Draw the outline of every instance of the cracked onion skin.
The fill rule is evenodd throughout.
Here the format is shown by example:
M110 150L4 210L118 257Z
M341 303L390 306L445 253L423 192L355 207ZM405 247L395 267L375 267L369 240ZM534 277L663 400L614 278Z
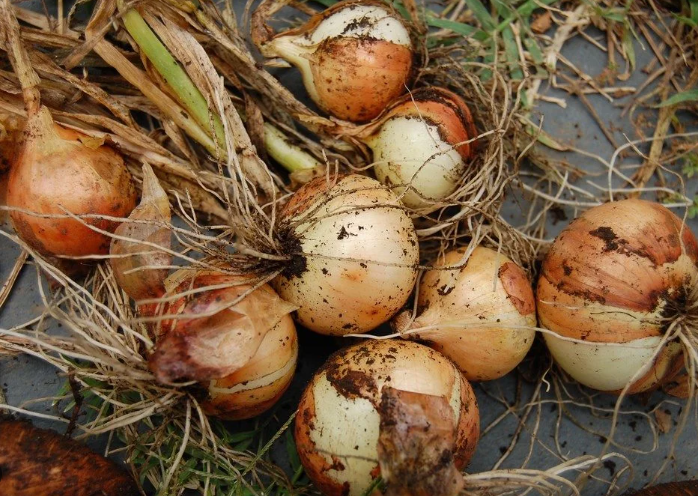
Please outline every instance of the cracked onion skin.
M632 199L609 203L590 209L570 224L556 239L544 261L537 289L537 306L540 325L559 335L580 340L576 342L565 341L546 333L545 341L557 363L577 381L594 389L611 392L620 392L652 357L665 332L674 321L693 317L687 313L698 282L698 242L688 227L675 215L662 205L642 200ZM682 347L675 341L664 346L647 372L629 387L628 393L637 393L653 389L670 380L683 366Z
M295 423L294 435L298 452L306 473L320 490L328 496L361 496L380 474L377 445L380 433L382 391L388 387L399 390L447 398L453 410L456 430L454 451L443 458L451 457L459 470L466 466L473 454L479 437L479 412L473 390L454 364L436 351L415 342L387 340L369 340L334 353L313 378L302 395Z
M411 77L414 52L409 33L400 16L384 3L370 0L352 0L339 3L314 16L301 28L279 34L261 48L265 56L278 56L295 65L301 72L306 90L313 101L324 111L338 118L354 122L366 122L378 116L390 102L404 93Z
M239 420L252 418L268 410L280 399L291 383L296 369L298 354L298 341L293 319L286 314L265 336L256 353L244 366L235 372L220 379L210 381L207 390L208 397L200 404L205 414L226 420Z
M55 124L48 109L43 106L29 117L23 137L24 141L16 156L10 172L7 195L7 206L44 215L66 215L66 211L76 215L100 215L125 218L136 205L137 194L131 177L120 154L113 149L75 131ZM45 256L59 257L64 256L71 257L107 254L110 246L110 237L93 230L74 218L42 218L13 209L10 214L14 228L23 241ZM113 220L86 218L85 223L112 233L120 223Z
M402 328L396 317L396 326L402 334L411 329L428 328L421 332L409 333L403 337L423 341L452 360L469 381L486 381L500 378L515 368L525 357L534 342L536 321L535 300L531 284L524 270L503 254L486 247L478 246L473 251L465 265L459 268L447 269L443 267L459 265L466 251L465 247L453 250L438 259L431 270L425 273L420 282L417 317L407 328ZM409 318L409 311L399 316Z
M416 282L419 248L414 225L395 195L371 177L356 175L344 175L328 181L325 177L315 179L298 190L281 212L277 231L285 252L291 259L284 271L272 281L272 286L284 300L297 306L296 317L300 324L318 333L330 335L341 335L366 332L389 320L406 302Z
M157 314L166 317L155 328L156 340L154 349L149 358L149 367L159 382L166 384L182 379L199 381L201 388L205 390L201 405L206 414L229 420L247 419L263 413L275 404L289 386L295 372L298 355L298 344L295 326L290 314L294 307L285 302L266 284L255 289L250 277L209 270L195 270L188 268L173 273L165 282L166 294L170 300L157 306Z

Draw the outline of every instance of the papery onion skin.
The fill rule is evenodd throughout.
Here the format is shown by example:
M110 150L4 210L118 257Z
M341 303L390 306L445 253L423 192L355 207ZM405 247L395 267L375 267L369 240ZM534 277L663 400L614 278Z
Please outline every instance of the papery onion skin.
M281 213L278 229L285 250L292 259L285 271L271 283L283 299L299 307L296 314L299 323L321 334L338 335L368 332L390 319L406 302L416 281L419 249L414 225L393 193L373 179L357 175L339 176L329 183L326 178L317 178L297 191Z
M221 379L240 370L252 360L269 332L296 307L285 302L266 284L256 288L250 277L208 270L181 269L173 274L165 281L166 299L158 309L158 315L163 317L156 327L156 345L149 358L149 366L158 381L167 384L182 379L201 381Z
M101 215L113 217L126 217L136 205L137 194L132 179L124 164L123 158L113 149L104 145L87 146L79 140L88 138L75 131L54 124L48 109L43 107L28 119L23 142L10 172L7 196L7 206L47 215L66 215L66 211L76 215ZM93 230L78 220L67 218L42 218L13 209L10 214L15 230L26 243L44 255L72 257L107 254L110 246L110 237ZM117 221L95 218L85 218L83 222L112 233L118 225Z
M406 391L447 397L453 408L458 427L454 457L455 465L462 469L469 461L475 449L479 435L479 414L475 397L471 387L453 364L437 352L417 343L400 341L370 341L341 350L333 355L316 374L304 392L299 406L294 432L297 449L306 473L325 495L362 495L380 473L377 458L380 416L377 410L381 400L381 391L384 386Z
M390 102L404 93L411 76L414 55L409 33L399 15L382 2L361 0L351 0L337 4L313 17L301 28L280 34L271 40L263 52L283 57L301 70L305 87L313 101L324 111L341 119L357 122L368 121L381 113Z
M394 191L402 193L408 185L412 188L400 197L403 203L411 208L422 208L443 200L455 191L475 152L476 146L475 140L477 133L471 113L466 103L456 94L443 88L420 88L395 104L382 116L377 124L371 126L370 135L363 139L373 151L374 169L377 178L384 184L395 187Z
M524 270L504 255L487 247L477 246L463 267L444 271L443 267L459 265L466 251L465 247L453 250L437 260L433 269L425 273L420 281L418 302L419 308L418 316L408 328L399 328L400 332L427 327L423 332L408 333L404 337L423 341L452 360L469 381L486 381L499 378L511 371L522 361L533 344L536 324L535 299L531 284Z
M161 186L151 167L146 163L143 167L143 182L141 200L138 206L130 213L128 220L119 225L114 232L115 238L111 241L109 262L113 269L114 276L120 288L135 300L158 298L165 293L164 282L168 274L173 258L170 252L171 246L171 232L167 225L171 220L171 211L167 194ZM153 306L145 304L144 309Z
M281 397L291 383L296 369L298 354L298 342L295 326L291 317L287 315L267 333L254 356L242 367L235 372L223 378L211 381L208 386L208 397L200 404L205 414L228 420L238 420L252 418L271 408Z
M698 242L688 227L675 215L662 205L642 200L631 199L609 203L590 209L570 224L558 237L544 260L537 290L537 306L540 324L557 334L585 342L564 341L546 333L545 340L559 365L576 380L596 390L615 392L622 390L631 379L647 362L648 350L656 347L672 322L686 311L688 296L698 280ZM671 379L683 362L680 344L673 342L664 347L650 369L629 387L628 393L638 393L652 389Z

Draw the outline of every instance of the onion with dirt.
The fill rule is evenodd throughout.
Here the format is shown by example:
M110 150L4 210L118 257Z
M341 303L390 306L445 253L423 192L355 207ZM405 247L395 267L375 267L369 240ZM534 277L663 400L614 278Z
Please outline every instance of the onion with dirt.
M413 223L394 194L375 180L365 176L347 175L334 178L321 177L310 182L296 192L280 214L277 231L285 253L290 259L283 272L271 283L282 298L298 307L296 314L298 322L312 330L323 334L338 335L366 332L389 320L406 302L416 281L419 247Z
M373 150L373 169L377 178L399 194L402 202L410 208L426 208L439 205L456 191L475 153L477 132L469 108L462 98L450 91L440 87L429 87L416 90L395 103L375 122L362 131L362 140Z
M307 474L322 492L329 495L363 495L379 475L398 494L456 494L462 485L460 470L467 464L474 452L479 436L479 413L473 390L454 364L434 350L413 342L373 339L336 352L314 376L301 398L295 425L295 439L299 455Z
M265 57L280 57L297 67L301 72L306 90L314 102L324 111L341 119L356 122L365 122L379 115L390 102L405 92L411 76L414 52L410 34L401 16L385 3L373 0L348 0L337 4L313 16L302 27L281 33L259 46Z
M695 361L698 326L698 243L692 232L676 215L660 204L634 199L608 203L588 210L575 220L557 237L543 263L537 289L537 308L541 326L552 332L545 334L546 344L560 367L582 384L601 391L619 392L627 387L627 392L636 393L652 389L670 380L684 366L683 349Z

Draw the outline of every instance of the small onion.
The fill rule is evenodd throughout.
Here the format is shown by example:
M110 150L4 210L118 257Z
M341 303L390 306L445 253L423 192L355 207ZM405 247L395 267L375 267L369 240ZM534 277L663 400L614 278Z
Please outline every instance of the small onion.
M681 344L675 340L669 341L650 364L666 331L680 326L679 330L695 334L698 323L696 312L698 295L698 243L688 227L668 209L656 203L633 199L609 203L590 209L570 224L556 239L543 263L537 290L537 306L540 324L554 333L576 341L565 340L546 333L546 343L557 363L573 378L585 385L598 390L616 392L626 387L643 369L647 371L630 385L628 392L635 393L652 389L671 379L683 365Z
M390 319L406 302L416 281L419 250L414 225L393 193L373 179L358 175L346 175L329 182L325 177L313 180L297 191L281 213L277 231L284 249L291 259L283 273L271 283L282 298L298 307L297 318L300 323L312 330L323 334L338 335L368 332Z
M400 193L402 202L410 208L423 208L442 201L455 191L474 153L476 142L468 142L478 136L470 112L464 101L457 95L442 88L421 88L392 106L377 123L369 126L363 133L363 140L373 151L374 171L378 180Z
M114 233L116 237L112 240L110 250L110 264L119 287L135 300L161 297L165 292L164 282L173 258L169 251L171 244L171 233L167 226L171 220L171 213L167 194L160 185L151 167L146 163L143 167L143 177L142 196L139 205L132 211L127 220L118 226Z
M410 478L411 474L386 472L400 467L402 459L422 476L440 470L439 461L462 469L471 458L479 437L479 416L476 399L471 387L453 364L437 352L417 343L401 341L369 341L341 350L333 355L313 378L301 397L294 431L297 449L306 473L322 492L329 495L363 495L380 474L389 486L403 482L400 478ZM431 416L431 409L421 409L421 414L399 418L391 417L387 407L404 397L407 407L420 405L445 405L449 416L448 421L429 425L413 431L410 424L420 425L422 415ZM395 445L405 441L392 428L397 422L411 437L424 443L405 443L410 448L400 453L388 451ZM444 444L429 436L432 429L442 433L438 438L450 438L450 443ZM425 452L429 453L438 447L436 459L424 457ZM424 463L409 464L416 460Z
M293 64L301 71L305 87L312 100L324 111L339 118L355 122L367 121L379 115L390 102L405 92L411 73L414 54L409 32L399 15L383 2L368 0L349 0L338 4L314 16L302 27L278 35L261 47L262 53L269 57L280 57Z
M282 395L292 379L297 361L298 347L294 324L289 314L295 307L281 300L269 286L253 287L249 278L210 270L181 269L165 280L166 298L160 314L162 320L156 330L156 345L149 359L149 365L157 380L167 384L179 379L199 380L207 390L202 406L207 413L229 419L250 418L268 409Z
M66 217L41 217L24 211L33 212L40 215L101 215L113 217L126 217L135 206L137 195L131 176L125 166L123 158L113 149L92 138L55 124L47 107L42 106L35 112L29 114L24 135L24 141L16 156L10 172L6 204L15 209L9 213L15 229L23 241L44 255L72 257L107 254L110 244L110 236L92 230L89 225L112 233L118 225L116 221L97 218L87 218L82 221Z
M468 380L475 381L492 380L503 376L515 368L524 358L534 341L536 320L534 294L530 283L523 269L505 256L491 249L481 246L474 249L465 266L452 269L443 269L450 266L458 266L466 252L465 247L453 250L438 260L433 269L425 273L420 282L418 303L419 315L408 327L410 312L404 312L397 317L395 324L401 333L425 328L421 331L408 333L404 337L422 340L455 362Z

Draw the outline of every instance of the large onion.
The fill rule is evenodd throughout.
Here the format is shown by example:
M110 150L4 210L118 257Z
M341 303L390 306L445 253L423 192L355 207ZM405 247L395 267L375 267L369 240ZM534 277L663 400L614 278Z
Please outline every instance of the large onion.
M335 353L312 379L302 396L295 425L295 438L298 451L306 473L323 493L329 495L361 495L370 487L374 479L380 475L390 486L408 482L425 483L434 473L439 475L432 490L422 494L435 494L451 481L447 469L452 459L456 468L463 468L472 456L479 436L479 417L476 399L470 386L452 363L435 351L413 342L397 341L373 341L358 344ZM403 461L417 473L406 473L400 470ZM438 419L433 413L443 406L447 415ZM410 429L421 424L426 416L433 421L420 429ZM397 403L403 413L396 418L393 414ZM409 432L410 443L400 435L400 431ZM405 449L398 453L392 450L397 445ZM416 415L404 415L411 407Z
M632 393L648 390L670 379L683 363L680 343L675 340L669 341L651 361L666 332L695 333L697 324L698 244L695 237L679 218L661 205L641 200L623 200L592 208L571 223L558 237L544 260L537 290L537 307L541 325L559 335L577 341L564 340L546 333L545 340L557 363L576 380L592 388L604 391L621 391L641 370L646 371L630 385L628 391Z
M370 120L380 114L391 101L405 92L412 68L413 50L409 32L398 14L382 2L370 0L349 0L338 4L314 16L301 28L282 33L260 47L267 57L281 57L296 66L301 72L306 90L315 103L323 110L342 119L358 122Z
M369 135L363 139L373 152L375 174L379 180L401 194L410 187L400 198L410 208L421 208L442 201L455 191L466 170L475 149L475 142L471 142L477 135L471 114L465 102L457 95L442 88L420 88L393 105L379 121L369 127Z
M433 269L425 273L421 280L419 288L419 315L408 327L410 312L402 313L396 321L396 325L401 332L409 331L404 337L422 340L454 361L468 380L492 380L503 376L517 366L524 358L534 341L536 320L534 296L531 285L523 269L505 256L485 247L476 247L463 267L451 269L443 268L460 265L466 252L465 248L453 250L437 260Z
M414 226L394 194L373 179L357 175L347 175L330 182L323 177L312 181L297 191L281 214L278 229L285 251L292 259L282 274L273 281L273 285L283 299L298 306L297 317L301 324L319 333L337 335L366 332L387 321L404 305L416 281L418 257L418 245Z

